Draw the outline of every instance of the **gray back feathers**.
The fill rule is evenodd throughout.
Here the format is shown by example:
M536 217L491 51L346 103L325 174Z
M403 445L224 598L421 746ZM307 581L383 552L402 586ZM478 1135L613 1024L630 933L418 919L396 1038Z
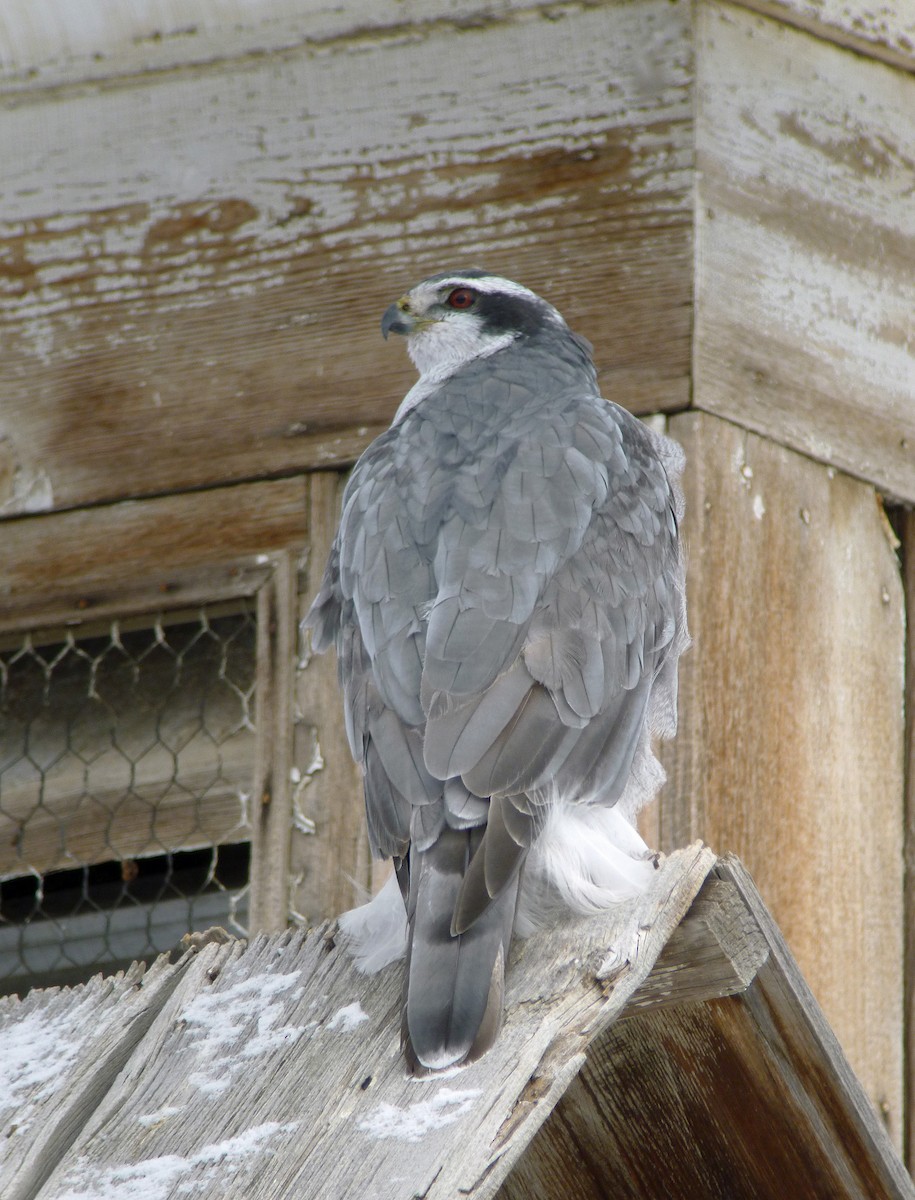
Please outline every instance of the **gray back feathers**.
M671 732L676 710L676 660L687 639L674 472L677 450L620 408L601 399L583 342L556 325L458 368L365 452L348 481L339 533L309 620L316 650L336 644L350 746L365 770L366 811L373 852L400 860L413 937L408 974L407 1043L418 1062L435 1067L482 1052L496 1034L503 972L521 867L547 807L558 800L613 805L645 771L650 731ZM452 979L444 964L463 944L464 970Z

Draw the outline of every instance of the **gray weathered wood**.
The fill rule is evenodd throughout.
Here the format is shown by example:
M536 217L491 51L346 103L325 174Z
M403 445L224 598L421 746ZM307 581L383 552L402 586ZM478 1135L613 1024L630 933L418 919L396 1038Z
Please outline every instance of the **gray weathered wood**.
M295 664L297 605L297 560L287 553L276 556L272 578L258 594L257 750L251 814L252 837L250 879L249 924L252 931L278 931L288 927L290 907L290 845L292 824L293 768L293 696Z
M359 976L325 929L305 937L297 932L220 948L217 962L208 947L189 966L134 1057L39 1194L45 1200L72 1193L98 1196L162 1174L164 1195L185 1184L201 1196L254 1198L352 1196L453 1200L458 1193L489 1198L585 1059L588 1044L619 1012L646 976L707 875L715 856L698 845L665 860L646 896L603 917L518 944L509 970L506 1022L494 1051L458 1074L416 1081L407 1077L399 1046L401 966L393 966L370 980ZM615 947L612 987L601 966Z
M123 974L107 978L97 976L88 983L69 990L33 991L23 1001L14 996L0 999L0 1192L5 1200L31 1200L92 1113L97 1108L181 978L192 956L186 955L174 966L163 955L147 971L136 964Z
M123 503L87 510L10 519L2 523L3 550L0 625L5 630L34 629L43 625L67 625L166 609L254 594L270 575L269 554L304 545L307 535L307 493L303 476Z
M915 77L747 11L706 0L696 10L696 256L693 403L870 481L889 494L915 501L915 206L910 202L915 178Z
M292 912L297 923L310 926L364 902L372 886L372 866L365 820L361 770L353 761L346 736L335 653L315 655L311 653L310 634L300 630L299 658L295 684L295 782L293 792L293 827L291 837ZM338 523L343 478L336 472L314 472L309 478L309 540L307 564L300 578L300 616L304 618L317 592Z
M145 978L165 980L157 1013L114 1081L110 1053L98 1071L88 1051L117 1040L133 995L124 995L99 1018L88 988L42 995L0 1014L0 1062L25 1062L13 1100L26 1123L6 1130L15 1200L98 1200L141 1186L152 1197L182 1194L251 1200L359 1195L381 1200L557 1196L577 1200L615 1196L637 1200L781 1200L788 1194L818 1200L913 1200L915 1190L743 867L696 845L663 860L645 896L600 918L540 935L517 946L510 965L505 1026L493 1051L467 1069L418 1080L407 1078L399 1046L400 966L361 978L333 942L333 926L258 938L248 947L216 931L188 943L196 952L172 968L162 960ZM22 1051L29 1038L51 1048L51 1060ZM730 961L730 978L718 967L696 986L715 958ZM34 1133L34 1105L44 1103L48 1118ZM51 1090L35 1062L56 1067ZM697 952L696 970L687 966L687 943Z
M905 1148L907 1161L910 1171L915 1167L915 511L909 510L901 515L900 531L907 618L906 632L905 731L905 851L906 882L904 919L905 935L905 1021L904 1046L908 1108L906 1115Z
M384 0L367 25L364 4L346 8L347 26L327 8L294 16L294 36L270 35L277 52L200 61L137 73L114 55L115 77L77 84L88 55L49 89L10 84L0 125L0 160L6 163L0 236L0 319L4 348L4 386L0 393L0 508L11 514L197 487L350 460L387 422L415 376L401 345L384 347L377 326L384 307L417 279L449 262L482 262L545 292L595 345L606 388L616 399L643 410L687 404L690 337L691 185L689 4L664 0L598 4L563 10L554 22L506 5L465 26L445 1L421 4L415 24L397 0ZM149 47L141 38L133 63L142 64Z
M710 1196L723 1200L911 1200L915 1191L877 1115L864 1094L752 884L738 862L724 860L714 871L745 907L745 919L765 941L768 953L746 990L726 998L631 1013L593 1040L585 1064L498 1194L500 1200L526 1200L531 1196L562 1196L564 1200L687 1200Z
M768 946L756 922L750 915L736 887L724 881L709 879L669 940L650 975L631 998L623 1015L624 1020L643 1010L714 999L744 991L753 979L768 956Z
M687 454L685 536L688 547L688 601L694 646L681 662L679 737L662 749L670 780L661 798L661 849L701 836L718 849L738 853L753 875L856 1071L875 1103L887 1106L893 1136L902 1144L903 761L902 728L904 603L891 531L872 488L713 416L695 413L674 417L669 425Z
M915 8L909 0L734 0L738 4L786 23L796 25L819 37L834 41L864 55L877 58L908 71L915 71Z

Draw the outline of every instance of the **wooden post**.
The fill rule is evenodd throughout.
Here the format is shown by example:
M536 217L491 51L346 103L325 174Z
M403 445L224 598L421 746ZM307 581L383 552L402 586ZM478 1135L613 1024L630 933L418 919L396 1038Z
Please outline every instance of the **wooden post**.
M686 449L688 592L693 647L681 662L680 735L664 752L670 780L660 807L661 846L666 849L702 836L717 851L738 853L753 873L840 1041L898 1143L902 1139L903 719L903 595L889 526L873 488L715 417L695 412L673 418L670 432Z
M907 618L905 700L905 908L904 918L905 938L905 1045L906 1071L905 1086L906 1114L905 1145L907 1164L911 1172L915 1166L915 510L903 512L900 530Z
M365 900L371 885L371 863L364 818L361 773L353 761L345 734L341 694L337 678L335 653L312 655L309 634L300 634L299 666L295 686L295 765L291 859L292 910L295 920L306 925L333 916ZM309 478L309 546L307 564L300 580L299 615L304 617L319 586L338 521L343 478L335 471L314 472Z
M275 932L287 927L289 911L288 882L293 764L292 745L292 675L294 666L296 609L296 577L291 553L278 554L272 579L258 592L257 748L255 781L251 798L252 856L251 861L249 923L252 931Z

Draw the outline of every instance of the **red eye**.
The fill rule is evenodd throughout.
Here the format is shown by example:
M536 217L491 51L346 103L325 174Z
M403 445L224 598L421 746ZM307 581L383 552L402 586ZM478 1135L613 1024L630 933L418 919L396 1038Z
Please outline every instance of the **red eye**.
M454 309L463 310L469 309L475 302L478 294L472 289L464 287L460 287L453 290L449 295L447 299L448 305Z

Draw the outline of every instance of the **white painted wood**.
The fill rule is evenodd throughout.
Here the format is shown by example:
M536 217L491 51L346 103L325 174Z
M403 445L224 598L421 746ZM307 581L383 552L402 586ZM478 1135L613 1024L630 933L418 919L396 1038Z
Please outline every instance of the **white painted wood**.
M595 345L607 394L646 412L688 401L691 205L689 4L644 0L563 9L549 22L534 13L506 10L492 21L423 20L375 37L356 30L263 55L246 54L226 66L197 65L6 95L0 127L0 326L4 347L4 386L0 394L0 510L8 515L198 487L349 460L387 423L414 377L402 346L380 341L380 313L405 287L449 262L481 262L544 292Z
M709 0L699 5L697 21L697 255L693 403L868 480L891 495L915 501L915 170L915 77L748 12Z
M879 58L907 70L915 70L915 7L910 0L735 0L740 4L790 24L795 24L819 36L833 40L865 54Z
M6 0L0 10L0 88L36 88L144 72L294 48L306 42L319 49L335 38L357 32L363 39L400 37L406 27L443 23L457 28L509 19L513 13L556 9L548 0L461 0L460 5L444 0L311 0L153 0Z
M256 939L247 950L242 945L205 949L189 968L120 1079L94 1113L40 1194L42 1200L82 1194L100 1196L158 1178L164 1195L191 1186L195 1195L228 1198L357 1196L396 1200L416 1194L443 1200L465 1193L493 1197L502 1179L580 1067L588 1042L615 1017L651 968L706 877L715 856L697 845L666 859L643 899L576 928L572 943L567 929L519 944L508 974L506 1022L494 1050L459 1073L418 1080L407 1078L399 1046L401 966L396 964L370 980L358 976L324 931Z

